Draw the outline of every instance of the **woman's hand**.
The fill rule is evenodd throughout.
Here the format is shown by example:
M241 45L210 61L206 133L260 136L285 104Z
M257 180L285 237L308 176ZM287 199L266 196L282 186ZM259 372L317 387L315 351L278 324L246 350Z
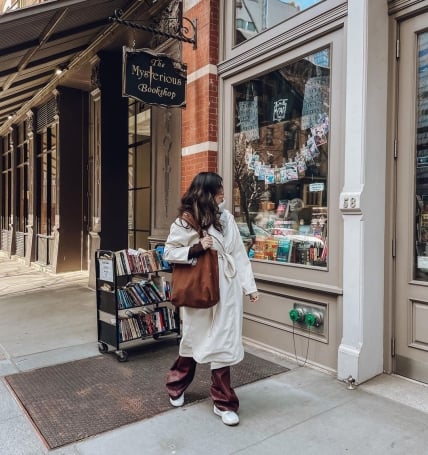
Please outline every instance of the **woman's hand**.
M258 292L254 292L254 293L249 294L250 303L254 303L258 301L259 300L259 296Z
M213 238L210 236L208 235L200 239L203 248L205 249L203 250L207 250L207 249L212 247L213 245Z

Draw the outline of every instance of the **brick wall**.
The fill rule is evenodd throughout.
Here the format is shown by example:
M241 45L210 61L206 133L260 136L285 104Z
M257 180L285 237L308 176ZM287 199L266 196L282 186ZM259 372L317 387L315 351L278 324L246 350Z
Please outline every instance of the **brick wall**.
M187 188L195 174L201 171L217 171L218 129L218 79L216 69L218 61L219 35L219 0L184 1L184 16L192 20L197 19L197 48L193 49L192 44L183 44L183 60L187 65L187 71L188 79L186 91L186 107L182 112L182 159L181 168L182 180L181 184L182 192Z

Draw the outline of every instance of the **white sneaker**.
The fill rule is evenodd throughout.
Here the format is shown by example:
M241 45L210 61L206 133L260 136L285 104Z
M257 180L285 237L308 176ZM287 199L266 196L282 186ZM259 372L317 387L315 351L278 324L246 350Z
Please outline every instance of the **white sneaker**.
M170 396L170 404L175 407L179 407L183 406L184 402L184 393L176 399L172 399Z
M214 413L222 418L223 423L226 425L232 426L240 424L239 423L239 418L236 412L228 410L224 411L219 410L215 405L214 407Z

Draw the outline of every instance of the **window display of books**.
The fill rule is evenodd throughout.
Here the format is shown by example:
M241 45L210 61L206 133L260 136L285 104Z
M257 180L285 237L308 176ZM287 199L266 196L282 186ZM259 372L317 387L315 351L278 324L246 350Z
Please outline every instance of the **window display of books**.
M328 256L327 241L329 162L333 158L329 151L330 117L330 48L324 48L313 54L284 65L234 86L235 112L233 151L233 175L234 181L232 210L237 222L243 225L240 231L250 257L255 259L308 266L327 267Z
M290 263L317 266L325 266L327 255L327 247L326 242L319 238L309 235L292 234L279 237L278 236L262 237L256 236L250 255L253 259L257 259L281 262L282 263Z

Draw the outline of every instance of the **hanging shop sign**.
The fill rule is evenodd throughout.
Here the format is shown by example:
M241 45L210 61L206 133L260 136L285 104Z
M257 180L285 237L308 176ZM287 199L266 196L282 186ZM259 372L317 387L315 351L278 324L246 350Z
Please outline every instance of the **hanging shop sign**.
M122 80L123 84L122 92L123 96L134 98L146 104L167 107L185 107L186 70L186 66L179 62L173 60L164 54L157 54L145 49L135 49L123 47L123 76Z

